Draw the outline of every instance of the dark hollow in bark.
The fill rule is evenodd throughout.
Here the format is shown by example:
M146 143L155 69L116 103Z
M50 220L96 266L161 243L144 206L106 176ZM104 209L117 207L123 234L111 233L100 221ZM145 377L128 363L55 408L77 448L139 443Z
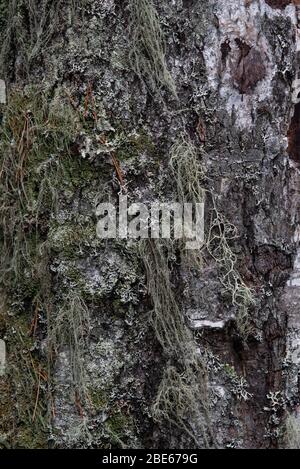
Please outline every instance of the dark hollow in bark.
M283 9L288 5L293 2L290 1L292 0L265 0L268 5L275 9ZM298 2L297 0L293 3L297 4Z
M235 82L241 94L251 94L256 85L264 78L266 74L266 70L263 57L260 52L243 41L236 39L236 42L240 50L240 56L235 70L233 74Z

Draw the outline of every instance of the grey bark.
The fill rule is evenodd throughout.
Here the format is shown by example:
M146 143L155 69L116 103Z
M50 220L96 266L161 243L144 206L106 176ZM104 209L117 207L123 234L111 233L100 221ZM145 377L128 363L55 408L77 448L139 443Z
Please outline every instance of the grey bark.
M80 121L64 161L65 148L57 146L45 155L46 165L60 156L64 169L49 173L50 186L55 187L56 211L50 203L51 190L47 190L38 225L39 239L34 269L21 263L21 276L1 282L3 304L0 311L0 340L6 343L5 375L0 377L0 390L4 396L0 421L0 445L9 447L188 448L275 448L299 445L299 253L299 156L297 144L298 68L298 11L293 2L254 0L184 0L143 2L155 8L165 39L166 63L157 59L164 46L151 57L152 37L143 39L143 27L135 39L132 18L134 1L100 0L81 2L56 2L54 10L44 2L51 15L38 25L26 24L33 13L22 6L13 13L14 23L7 24L8 6L4 0L0 2L1 36L7 39L2 57L0 89L0 117L4 126L13 91L28 93L28 85L46 88L48 103L62 102ZM149 290L149 274L137 243L126 240L101 241L96 237L96 201L117 202L119 192L126 189L130 202L166 201L178 199L178 183L169 163L173 148L183 137L193 148L206 175L201 183L205 191L205 224L206 236L215 218L214 203L222 217L237 229L238 236L228 240L239 278L252 293L255 303L247 306L247 333L243 335L238 320L239 308L230 291L224 291L224 267L204 248L201 268L185 262L181 248L170 249L168 263L173 295L182 319L202 366L203 383L197 374L196 388L186 383L193 396L189 399L197 408L184 408L172 399L158 418L153 409L166 370L174 368L184 376L185 358L170 354L159 341L150 318L155 314L154 296ZM34 375L28 400L24 400L16 370L16 350L34 361L33 369L22 368L20 373ZM25 237L35 232L28 220L34 215L26 205ZM18 327L26 337L21 344L14 341ZM1 221L0 241L4 247L5 230ZM29 419L22 418L24 405ZM35 181L37 195L42 189ZM50 335L56 342L49 347ZM204 395L194 396L198 388ZM35 281L37 270L43 274Z

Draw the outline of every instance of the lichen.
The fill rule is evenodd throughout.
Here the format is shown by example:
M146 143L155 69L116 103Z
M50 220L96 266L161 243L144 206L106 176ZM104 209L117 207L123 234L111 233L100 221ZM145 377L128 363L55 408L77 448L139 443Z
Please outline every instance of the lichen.
M153 303L152 323L157 338L161 345L168 360L168 364L161 380L153 407L154 418L158 422L167 421L189 436L197 448L200 438L208 448L213 444L210 425L208 392L207 387L207 377L205 365L197 351L191 331L188 329L172 288L168 263L171 257L170 246L163 246L160 241L151 240L143 242L141 246L141 257L146 267L148 291ZM197 422L196 430L190 423L191 415L193 422Z
M7 411L12 414L12 428L18 428L18 432L13 438L16 445L27 448L46 446L51 412L46 401L51 402L51 357L42 353L35 340L36 333L39 323L46 325L40 333L46 335L51 304L49 292L50 285L48 268L49 250L45 237L49 229L51 214L55 213L55 207L61 182L60 159L68 158L71 143L75 138L78 123L69 106L40 87L30 86L23 90L13 89L8 97L8 104L4 111L1 135L0 155L1 167L0 183L1 189L1 213L0 240L3 253L0 265L1 287L5 287L9 311L6 315L6 334L9 350L9 387L17 402L16 413L9 404Z
M127 442L131 434L132 420L131 415L126 415L120 411L117 411L110 417L106 423L105 427L105 431L106 431L113 445L113 447L118 448L124 449L128 448Z
M5 68L9 68L12 57L16 50L21 61L25 73L28 74L33 61L38 57L43 48L47 47L53 36L58 25L62 7L64 2L61 0L44 0L41 2L38 0L11 0L7 9L7 19L3 37L4 38L0 52L0 57L1 71L5 71Z
M88 308L82 299L75 294L68 294L64 299L62 305L55 315L53 315L49 318L47 339L51 357L55 358L61 351L66 349L69 357L69 362L70 372L72 379L74 402L77 406L80 412L84 412L83 408L89 404L89 396L84 361L84 353L89 335L90 329L90 320Z
M130 0L129 4L130 18L131 50L129 55L131 66L137 75L149 88L152 93L160 92L163 86L177 98L176 87L174 81L167 67L165 55L166 54L164 37L159 18L156 10L151 0Z

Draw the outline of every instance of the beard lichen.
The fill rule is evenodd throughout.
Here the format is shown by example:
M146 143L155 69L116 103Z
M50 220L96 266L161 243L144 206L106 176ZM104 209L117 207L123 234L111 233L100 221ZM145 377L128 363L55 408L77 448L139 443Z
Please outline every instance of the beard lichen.
M170 277L170 261L175 255L167 244L163 245L160 240L141 241L141 257L144 263L146 271L148 292L152 300L153 306L151 321L157 338L161 345L167 360L166 370L163 375L153 407L153 417L159 424L164 421L176 426L180 432L185 433L193 442L196 447L201 446L202 442L208 447L212 445L213 440L210 423L206 368L198 352L192 333L186 323L176 299Z
M161 93L162 88L167 89L173 96L177 97L176 88L174 81L167 67L166 58L166 45L158 14L151 0L130 0L129 4L130 18L130 34L131 38L129 58L131 66L133 70L142 82L144 82L152 94Z
M218 208L216 196L211 190L205 188L206 178L206 171L202 160L203 150L199 152L185 133L171 148L170 166L175 178L178 198L181 203L189 202L195 204L204 203L206 198L210 198L212 202L211 218L203 246L198 250L182 251L182 256L189 267L197 267L201 272L202 264L202 253L206 252L215 261L220 273L220 281L224 289L224 293L229 293L231 297L231 304L237 309L236 320L237 330L245 341L253 331L250 320L249 311L255 304L253 290L245 284L237 268L238 259L231 246L238 237L238 232L236 227L228 221Z
M31 66L34 62L50 43L54 36L60 29L60 25L66 27L67 10L63 17L62 12L66 6L65 0L10 0L7 4L0 8L0 26L3 25L3 29L0 33L0 39L2 39L2 45L0 48L0 72L5 76L9 70L12 59L18 57L18 61L22 65L24 74L28 74ZM67 6L71 11L71 19L77 16L79 10L82 10L85 4L85 0L72 0Z
M67 295L62 302L62 305L55 314L53 311L48 324L48 345L51 358L55 357L61 352L65 350L67 352L71 378L73 385L74 394L73 398L79 413L83 418L85 415L85 410L90 406L91 402L87 386L86 373L84 363L84 355L90 330L89 311L83 299L75 293L72 293Z
M176 183L177 198L180 203L202 204L208 195L212 200L212 216L203 247L198 250L186 252L182 241L145 240L141 242L141 257L145 266L148 292L152 300L153 308L151 315L151 322L157 338L163 349L167 362L153 406L153 414L156 421L160 423L166 421L187 435L197 448L203 444L207 447L215 445L210 420L210 409L207 372L205 362L201 357L201 348L196 344L193 334L187 325L174 291L171 267L178 255L190 268L194 268L199 274L202 270L202 251L209 254L220 270L220 281L226 292L230 293L233 305L238 311L236 319L237 327L241 336L246 339L251 332L249 313L249 308L254 305L253 291L245 284L236 268L237 258L229 244L237 237L237 230L218 210L214 194L205 188L206 178L205 168L201 156L187 135L183 135L171 148L170 167Z

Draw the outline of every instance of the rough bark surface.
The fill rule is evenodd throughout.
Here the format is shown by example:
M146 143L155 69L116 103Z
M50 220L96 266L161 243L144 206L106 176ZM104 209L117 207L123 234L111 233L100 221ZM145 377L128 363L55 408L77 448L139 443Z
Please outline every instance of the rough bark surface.
M299 406L300 327L299 314L299 130L299 2L262 0L136 0L12 1L0 0L0 31L3 42L0 72L0 180L1 305L0 314L0 446L12 448L70 447L127 448L279 448L299 445ZM96 205L101 201L117 203L119 193L127 194L129 202L178 201L178 179L170 164L172 154L185 150L188 178L205 172L200 182L205 192L205 220L206 246L201 250L202 264L186 257L180 245L147 243L142 250L138 240L100 240L96 234ZM176 313L175 328L165 321ZM168 331L159 336L162 325Z

